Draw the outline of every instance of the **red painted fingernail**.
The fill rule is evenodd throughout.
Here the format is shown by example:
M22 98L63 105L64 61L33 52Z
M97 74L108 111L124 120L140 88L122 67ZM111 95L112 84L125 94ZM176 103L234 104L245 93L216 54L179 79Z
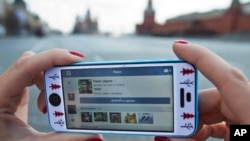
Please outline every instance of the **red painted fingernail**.
M84 58L85 55L79 52L75 51L70 51L69 50L70 54L83 58Z
M156 136L155 138L154 136L154 141L170 141L170 139L166 137L162 137Z
M175 43L185 44L189 44L189 42L184 40L176 40Z
M45 106L42 111L44 115L45 114L47 113L47 107Z
M97 138L93 138L85 140L86 141L103 141L103 139Z

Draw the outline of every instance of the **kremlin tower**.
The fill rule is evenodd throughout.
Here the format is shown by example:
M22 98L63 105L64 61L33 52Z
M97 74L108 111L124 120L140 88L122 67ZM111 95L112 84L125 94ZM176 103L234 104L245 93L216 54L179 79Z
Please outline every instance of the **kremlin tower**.
M142 34L146 35L151 34L152 31L155 25L155 12L153 8L152 0L148 0L147 8L145 9L144 14L144 19L142 24L140 24L136 25L136 30L137 34Z

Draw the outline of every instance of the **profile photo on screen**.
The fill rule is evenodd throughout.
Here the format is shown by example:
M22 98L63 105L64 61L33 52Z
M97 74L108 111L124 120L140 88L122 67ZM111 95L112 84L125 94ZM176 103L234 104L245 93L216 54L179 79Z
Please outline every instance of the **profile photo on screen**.
M90 79L80 79L78 82L79 89L79 93L82 94L92 94L92 80Z

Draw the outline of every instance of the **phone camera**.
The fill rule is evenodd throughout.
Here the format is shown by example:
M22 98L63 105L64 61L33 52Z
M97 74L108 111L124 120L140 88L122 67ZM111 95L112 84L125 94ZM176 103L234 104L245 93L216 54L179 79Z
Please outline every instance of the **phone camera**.
M51 104L51 105L55 106L59 106L61 102L61 99L59 95L55 93L54 93L49 96L49 100Z

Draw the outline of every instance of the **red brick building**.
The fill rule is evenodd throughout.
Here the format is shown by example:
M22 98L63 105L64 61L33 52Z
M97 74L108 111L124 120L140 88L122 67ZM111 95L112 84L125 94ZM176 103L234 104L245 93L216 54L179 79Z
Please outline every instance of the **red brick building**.
M226 10L217 10L205 13L194 13L180 16L173 19L167 20L165 24L161 25L154 22L154 17L155 13L152 7L152 1L150 0L148 2L148 6L144 12L144 23L136 25L136 34L155 35L165 36L176 35L220 35L234 33L250 33L250 3L242 5L238 0L233 0L231 6Z

